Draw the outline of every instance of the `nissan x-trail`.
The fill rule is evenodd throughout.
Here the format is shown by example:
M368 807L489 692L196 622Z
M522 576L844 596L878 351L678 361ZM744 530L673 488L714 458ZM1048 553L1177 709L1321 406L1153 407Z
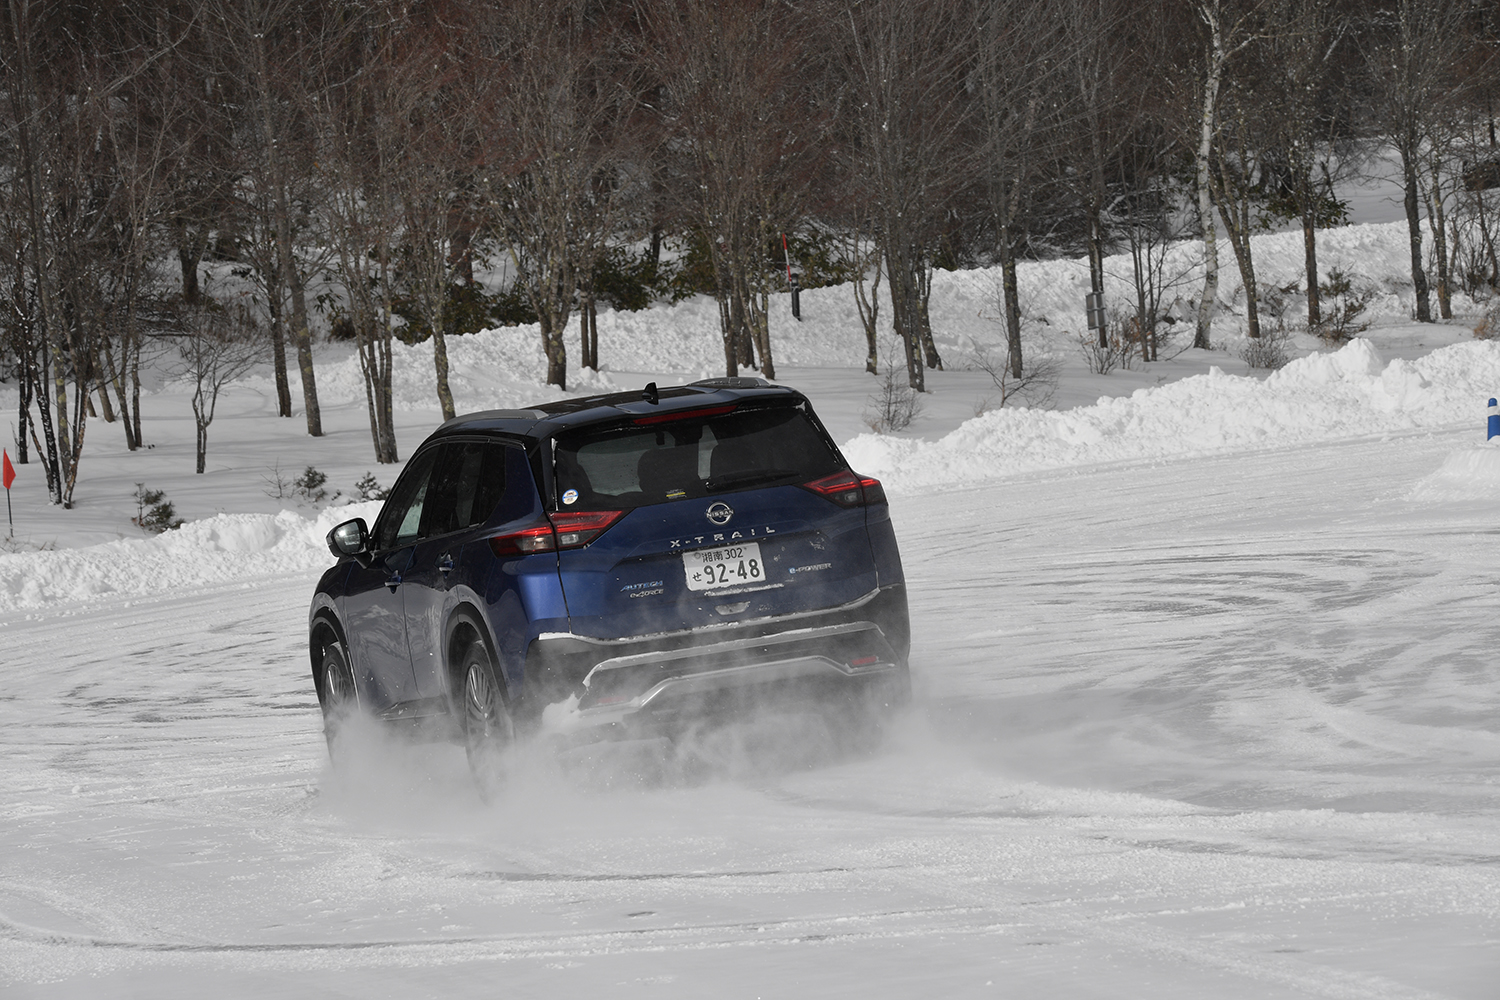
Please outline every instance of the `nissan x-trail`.
M727 378L460 416L441 425L413 454L372 527L359 518L337 525L327 538L338 563L321 577L310 610L310 664L331 747L351 711L465 744L483 785L514 734L538 728L547 705L576 738L670 736L710 715L762 699L859 706L877 713L908 698L908 613L902 568L885 495L878 481L852 472L802 393L757 379Z

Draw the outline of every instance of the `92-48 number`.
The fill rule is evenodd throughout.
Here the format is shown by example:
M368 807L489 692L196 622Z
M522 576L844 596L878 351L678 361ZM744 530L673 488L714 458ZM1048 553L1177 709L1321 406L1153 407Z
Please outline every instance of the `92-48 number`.
M758 542L744 545L683 553L687 585L693 592L764 581L766 577Z

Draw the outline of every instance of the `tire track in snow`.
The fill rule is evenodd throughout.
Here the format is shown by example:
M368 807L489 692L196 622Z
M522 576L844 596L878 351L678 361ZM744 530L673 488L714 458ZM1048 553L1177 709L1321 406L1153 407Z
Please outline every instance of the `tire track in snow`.
M58 931L29 925L0 914L0 937L35 944L82 949L184 955L288 955L398 950L437 951L479 948L493 957L523 958L579 956L634 951L666 951L673 947L690 948L748 946L920 937L948 933L991 933L999 924L976 928L931 924L932 920L982 912L984 908L949 906L845 913L790 918L548 935L480 935L445 938L401 938L349 941L271 942L208 942L135 940ZM917 919L924 924L912 927L884 926Z

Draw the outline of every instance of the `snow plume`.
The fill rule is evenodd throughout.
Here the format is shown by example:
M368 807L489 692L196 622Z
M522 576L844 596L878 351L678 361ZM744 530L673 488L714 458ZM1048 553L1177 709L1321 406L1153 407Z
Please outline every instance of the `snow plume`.
M1209 373L1065 411L1005 408L976 417L935 443L863 433L843 446L854 469L882 478L889 488L905 492L936 484L969 483L1020 472L1091 463L1179 457L1288 446L1470 423L1482 437L1488 397L1500 391L1500 343L1485 341L1452 345L1413 362L1399 359L1386 365L1369 342L1358 338L1336 352L1297 359L1264 380L1228 375L1215 367Z
M330 507L310 518L287 509L275 514L220 514L149 538L121 540L84 548L0 555L0 610L22 609L103 597L141 597L237 583L282 574L315 570L333 563L325 538L332 525L358 516L372 521L380 508L380 501Z
M621 840L643 840L683 834L683 819L668 821L661 816L661 804L685 797L715 799L723 811L756 807L755 793L744 788L822 767L862 765L873 757L890 761L897 744L906 766L919 754L904 734L912 722L905 714L889 721L902 732L884 754L877 751L883 730L872 717L859 719L831 704L826 709L769 707L702 722L674 738L577 743L544 732L519 739L506 751L503 781L486 801L471 777L463 748L450 743L419 743L365 716L352 716L341 728L335 750L318 779L317 808L367 830L490 839L502 832L506 843L539 845L577 837L580 829L598 829L600 838L618 847ZM700 818L708 831L720 828L711 811ZM520 873L493 872L496 881L521 880ZM552 876L523 876L534 881Z

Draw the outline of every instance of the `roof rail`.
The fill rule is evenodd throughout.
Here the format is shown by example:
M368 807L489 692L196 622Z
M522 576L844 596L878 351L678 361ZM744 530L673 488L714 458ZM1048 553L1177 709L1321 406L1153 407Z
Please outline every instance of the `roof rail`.
M773 384L763 378L757 377L719 377L715 378L703 379L689 383L689 385L713 388L746 389L769 387Z

